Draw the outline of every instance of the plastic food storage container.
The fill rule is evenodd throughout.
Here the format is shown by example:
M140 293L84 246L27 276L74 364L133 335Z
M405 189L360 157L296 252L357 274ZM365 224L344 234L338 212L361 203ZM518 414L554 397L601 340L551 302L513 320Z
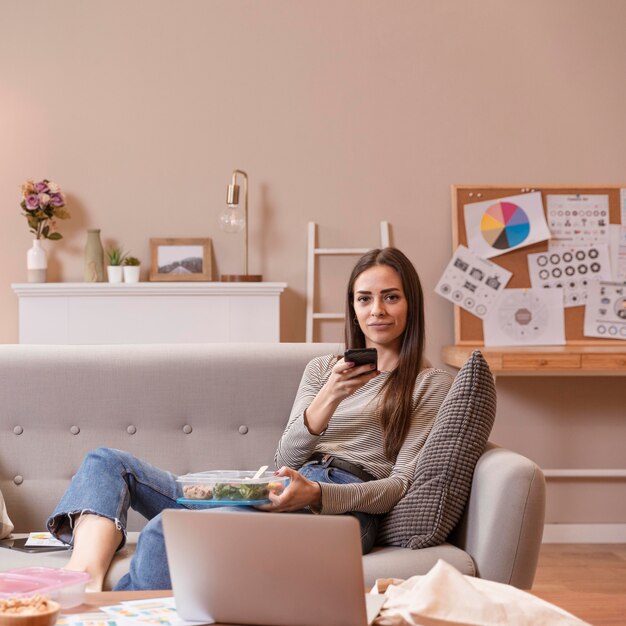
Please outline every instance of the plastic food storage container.
M183 496L176 501L183 504L213 506L252 505L269 503L269 492L279 494L288 486L289 478L276 476L271 472L266 472L254 480L255 471L208 471L181 476L177 480L182 486Z
M88 574L59 569L40 567L27 567L0 572L0 598L25 597L37 594L46 595L60 604L61 608L69 608L81 604L84 600L86 584L91 578Z

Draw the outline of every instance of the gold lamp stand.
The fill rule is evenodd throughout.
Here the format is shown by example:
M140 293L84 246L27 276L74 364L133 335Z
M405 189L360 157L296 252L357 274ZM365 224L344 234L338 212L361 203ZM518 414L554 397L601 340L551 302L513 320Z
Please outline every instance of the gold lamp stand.
M231 210L237 208L239 204L240 187L236 182L238 174L244 178L244 217L243 221L244 239L244 274L221 274L221 282L262 282L262 275L254 275L248 273L248 177L246 172L236 169L232 173L232 181L227 190L227 205ZM233 232L234 228L229 230ZM242 230L238 227L237 230Z

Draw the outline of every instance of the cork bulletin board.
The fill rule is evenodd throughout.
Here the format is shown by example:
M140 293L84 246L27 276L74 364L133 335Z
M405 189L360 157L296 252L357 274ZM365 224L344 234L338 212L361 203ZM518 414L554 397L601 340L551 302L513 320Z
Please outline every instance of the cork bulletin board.
M620 189L626 185L584 186L526 186L454 185L452 189L452 209L453 251L460 244L467 245L464 211L465 204L495 199L522 193L541 192L545 213L547 204L547 196L552 194L571 195L599 194L608 196L609 204L609 224L620 224ZM548 240L509 251L490 260L512 272L507 288L531 288L527 257L529 254L548 251ZM567 345L625 345L621 340L584 337L583 332L585 306L565 308L565 336ZM455 305L455 344L460 345L483 344L483 332L481 319Z

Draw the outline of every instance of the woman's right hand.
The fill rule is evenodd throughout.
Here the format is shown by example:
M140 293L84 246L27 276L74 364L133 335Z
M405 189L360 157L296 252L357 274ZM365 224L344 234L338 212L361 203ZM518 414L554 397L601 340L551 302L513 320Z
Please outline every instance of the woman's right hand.
M326 428L339 403L365 385L379 374L372 364L356 365L351 362L347 362L341 357L333 367L329 378L304 413L304 418L307 429L313 434L320 435Z
M379 373L373 364L356 365L352 362L340 358L332 369L332 372L328 380L322 388L323 391L326 388L329 393L340 402L362 387L378 375Z

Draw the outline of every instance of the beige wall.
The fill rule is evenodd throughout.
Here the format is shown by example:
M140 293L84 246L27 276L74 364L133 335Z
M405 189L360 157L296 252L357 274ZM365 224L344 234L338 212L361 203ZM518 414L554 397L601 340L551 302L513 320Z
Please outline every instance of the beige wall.
M217 274L241 272L239 241L218 231L217 221L232 168L247 169L251 183L251 271L290 285L282 302L282 341L303 341L307 221L319 222L321 245L377 245L379 220L391 221L394 243L408 254L420 272L427 295L427 325L430 356L438 363L440 346L453 341L451 306L431 292L451 252L449 187L451 183L625 183L626 97L626 4L620 0L476 0L350 1L130 0L0 0L0 197L2 212L0 282L0 342L17 341L17 303L9 283L25 281L25 253L31 239L18 208L20 183L27 177L52 177L67 191L72 220L61 225L65 240L49 244L52 280L81 281L86 228L100 226L105 242L116 240L148 264L150 236L212 236ZM546 468L625 466L624 379L519 378L499 380L500 406L494 439L529 455ZM624 482L578 482L551 484L548 515L551 522L626 522ZM347 264L325 258L323 307L335 310L341 302ZM327 323L318 334L319 339L334 339L338 329Z

